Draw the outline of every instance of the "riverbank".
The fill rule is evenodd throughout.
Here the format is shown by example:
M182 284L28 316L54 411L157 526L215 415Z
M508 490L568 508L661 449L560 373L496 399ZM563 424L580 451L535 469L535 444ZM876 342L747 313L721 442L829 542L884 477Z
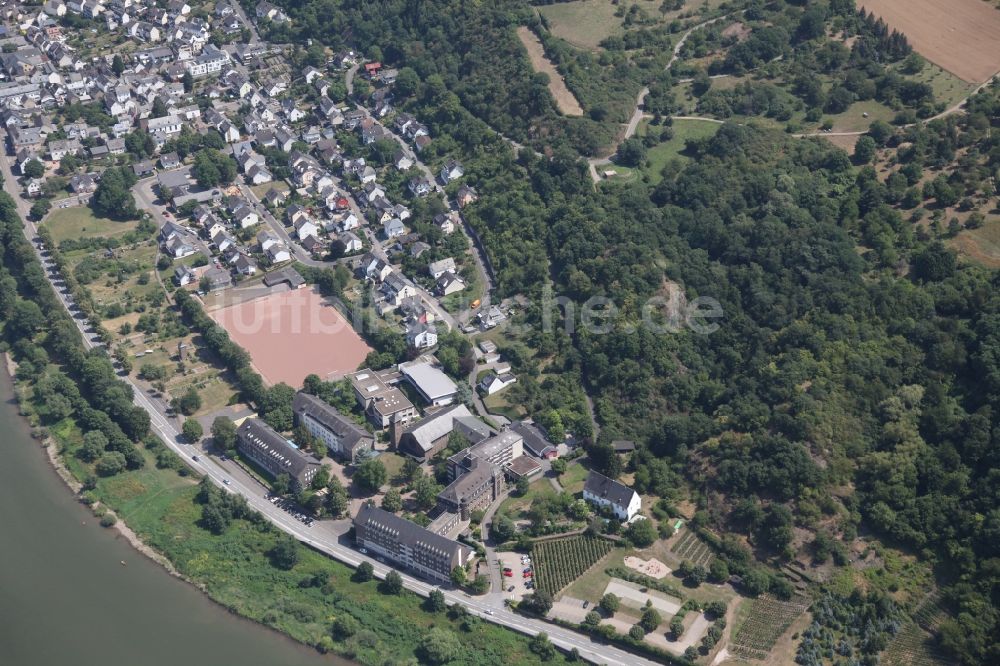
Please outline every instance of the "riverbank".
M468 646L466 655L454 663L487 664L506 657L523 664L541 663L541 659L529 650L527 638L454 610L448 614L427 612L415 593L382 594L377 581L355 581L354 570L296 542L297 563L287 571L274 566L269 555L283 535L262 520L237 520L219 535L201 528L201 506L196 502L197 485L171 468L157 468L155 456L143 448L147 464L141 469L126 471L111 477L99 477L93 490L84 491L80 460L66 461L81 448L82 433L76 425L63 422L46 428L50 436L42 442L47 459L68 488L78 496L86 492L119 517L115 527L124 540L174 576L194 586L232 614L255 621L309 647L367 664L385 664L387 658L402 662L421 655L420 646L431 628L441 629ZM17 391L22 411L35 432L39 432L36 406L31 403L32 386L22 384ZM565 658L560 654L549 663L561 663Z

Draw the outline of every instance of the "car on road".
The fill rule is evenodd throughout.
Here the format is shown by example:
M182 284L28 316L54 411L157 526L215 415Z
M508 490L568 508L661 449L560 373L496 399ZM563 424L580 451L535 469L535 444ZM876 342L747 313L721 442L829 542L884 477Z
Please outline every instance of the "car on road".
M196 462L200 460L200 458L198 455L194 455L192 458L192 460Z
M228 479L224 479L223 482L226 485L230 485L231 483L232 482Z
M363 554L367 554L368 552L366 548L361 548L360 547L359 552Z
M515 590L515 586L514 585L510 585L507 590L508 592L512 592Z
M493 616L492 615L494 614L493 610L489 609L488 608L485 612L485 614Z

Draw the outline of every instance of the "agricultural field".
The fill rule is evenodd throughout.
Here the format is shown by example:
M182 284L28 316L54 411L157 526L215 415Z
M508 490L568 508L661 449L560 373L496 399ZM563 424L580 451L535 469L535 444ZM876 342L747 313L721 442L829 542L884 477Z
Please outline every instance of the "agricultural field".
M688 529L682 534L678 538L671 549L672 553L681 560L686 560L696 565L707 567L715 557L710 547L706 544L692 531Z
M548 591L553 596L585 572L609 553L613 548L613 544L608 540L585 536L576 536L563 539L535 542L531 552L537 589Z
M910 622L903 626L890 643L886 651L882 655L882 663L886 666L944 666L950 663L939 651L934 642L933 637L922 629L915 623Z
M967 82L983 83L1000 70L1000 40L996 39L1000 31L1000 12L991 5L980 0L951 0L944 2L937 0L863 0L858 5L882 18L888 26L905 34L912 47L924 57Z
M781 601L768 596L762 596L752 601L746 618L733 635L728 648L730 653L743 658L764 660L780 637L788 628L809 607L809 602L804 598L795 598L790 601Z
M535 71L546 74L549 80L548 84L549 90L555 100L557 106L564 115L571 116L582 116L584 112L579 102L567 86L562 76L545 54L543 46L536 34L524 25L517 29L517 34L528 54L529 59Z

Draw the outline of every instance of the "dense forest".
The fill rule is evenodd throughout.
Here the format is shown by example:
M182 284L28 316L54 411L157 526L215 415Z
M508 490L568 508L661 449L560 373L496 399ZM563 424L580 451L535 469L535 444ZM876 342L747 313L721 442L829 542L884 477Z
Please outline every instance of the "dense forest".
M864 138L855 165L845 152L818 139L798 139L760 126L727 124L712 138L690 142L687 161L669 163L656 187L641 181L593 188L573 133L598 120L558 118L546 91L514 44L514 27L534 21L521 2L313 2L291 6L292 26L273 29L272 38L314 37L334 47L352 45L416 72L418 80L396 103L431 125L437 151L461 157L481 199L462 213L480 232L498 272L500 296L526 294L533 301L522 317L535 327L526 339L562 381L530 396L532 413L561 412L562 422L584 429L578 384L593 397L602 435L590 450L592 462L609 473L619 473L605 441L624 435L643 443L633 462L637 489L674 501L690 497L698 504L697 522L718 532L744 534L756 557L776 563L800 556L846 563L845 549L861 533L873 533L933 564L951 617L940 626L940 644L963 664L1000 663L1000 428L1000 301L997 274L958 258L947 242L964 227L985 223L981 215L954 222L942 219L943 208L968 198L972 207L996 196L991 181L1000 152L988 128L1000 121L996 91L984 91L962 116L897 130L881 122ZM870 92L865 86L881 75L910 114L928 115L935 108L924 90L892 77L883 63L907 58L909 45L844 2L807 3L824 11L760 36L764 56L771 38L788 58L782 74L805 76L815 65L793 46L841 15L864 37L834 71L844 85L809 91L804 80L795 90L799 102L825 110L833 99ZM637 325L646 299L675 292L718 300L724 314L715 333L659 333ZM547 289L581 303L594 296L610 297L617 306L610 334L591 334L578 326L542 331L541 295ZM549 133L544 156L525 150L515 156L496 130L521 141ZM804 2L770 3L786 16L808 13ZM746 47L734 55L726 68L754 66ZM748 556L730 539L732 560ZM888 170L865 166L878 155ZM872 605L860 597L837 604Z

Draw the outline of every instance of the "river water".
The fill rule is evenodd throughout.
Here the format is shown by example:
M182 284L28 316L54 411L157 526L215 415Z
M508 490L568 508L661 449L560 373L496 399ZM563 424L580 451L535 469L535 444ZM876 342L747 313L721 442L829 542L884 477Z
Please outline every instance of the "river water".
M222 665L257 666L343 666L349 662L321 655L266 628L231 615L192 586L177 579L133 549L116 531L102 528L88 510L77 502L49 464L44 451L31 439L13 401L11 382L5 370L0 369L0 618L0 666L131 666Z

